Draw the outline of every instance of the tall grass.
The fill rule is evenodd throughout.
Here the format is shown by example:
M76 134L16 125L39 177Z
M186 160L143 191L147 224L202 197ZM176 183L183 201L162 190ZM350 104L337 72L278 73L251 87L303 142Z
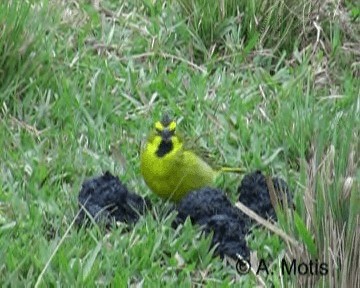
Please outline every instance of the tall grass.
M336 1L316 1L310 0L290 1L276 0L256 1L252 0L248 1L200 0L176 0L180 7L184 18L188 24L194 40L194 48L200 56L208 57L217 51L221 55L231 53L246 53L246 49L249 45L259 51L269 49L274 56L280 56L285 52L288 57L292 55L294 48L301 50L309 46L313 46L321 40L323 50L324 48L328 54L336 48L331 43L338 43L338 37L342 37L354 44L359 42L359 31L356 25L348 25L352 21L358 23L355 17L351 20L351 14L357 13L353 8L350 13L349 8L343 6ZM334 33L339 26L338 33ZM349 7L352 7L350 2Z
M0 92L2 100L14 97L20 100L23 98L27 90L30 85L45 85L50 78L51 74L51 66L50 68L51 58L50 51L45 51L43 43L49 36L50 32L43 23L47 23L48 8L27 2L11 1L2 1L0 4L0 31L1 35L0 40ZM46 2L41 5L46 6Z
M358 172L359 158L358 151L359 143L358 139L359 129L352 129L360 124L359 120L355 115L359 112L355 102L347 114L330 116L323 111L325 117L317 122L317 128L311 136L309 144L307 161L302 163L301 184L296 202L296 217L287 223L286 230L294 239L298 239L303 245L295 247L289 243L287 255L288 259L297 259L306 263L310 261L327 264L328 272L324 275L319 274L312 277L302 277L298 275L293 278L301 287L313 287L317 285L324 287L335 287L339 286L356 287L360 285L360 277L356 271L360 260L360 212L359 177ZM327 135L331 135L330 139Z

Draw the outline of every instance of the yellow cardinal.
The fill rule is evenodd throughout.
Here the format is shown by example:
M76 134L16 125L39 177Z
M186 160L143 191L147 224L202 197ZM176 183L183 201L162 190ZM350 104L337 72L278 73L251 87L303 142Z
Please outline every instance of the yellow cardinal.
M157 121L154 126L154 130L149 136L145 146L141 154L141 173L146 183L154 193L163 198L177 202L189 192L207 186L212 186L216 177L219 172L243 172L243 170L238 168L230 168L224 167L218 170L215 170L201 158L191 150L185 149L183 141L176 131L176 122L165 115L161 121Z

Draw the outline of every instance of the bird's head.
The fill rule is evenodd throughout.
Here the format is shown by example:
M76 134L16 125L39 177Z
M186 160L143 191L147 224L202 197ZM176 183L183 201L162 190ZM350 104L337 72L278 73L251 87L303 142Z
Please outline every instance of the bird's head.
M153 139L153 143L156 147L156 155L159 157L163 157L171 153L177 153L182 147L182 143L181 138L177 135L176 130L176 121L170 118L168 114L164 114L164 115L160 121L155 122L154 128L155 132L155 136Z
M168 114L164 114L164 115L161 120L162 121L157 121L155 124L155 131L157 135L161 137L162 141L166 142L167 143L172 141L172 139L176 134L176 122L172 119L170 118Z

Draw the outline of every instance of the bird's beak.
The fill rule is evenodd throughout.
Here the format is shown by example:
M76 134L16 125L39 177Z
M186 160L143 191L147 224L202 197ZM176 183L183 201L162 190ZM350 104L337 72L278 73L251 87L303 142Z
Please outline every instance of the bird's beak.
M162 139L166 142L170 142L172 135L173 134L169 131L170 130L165 128L161 133L161 135Z

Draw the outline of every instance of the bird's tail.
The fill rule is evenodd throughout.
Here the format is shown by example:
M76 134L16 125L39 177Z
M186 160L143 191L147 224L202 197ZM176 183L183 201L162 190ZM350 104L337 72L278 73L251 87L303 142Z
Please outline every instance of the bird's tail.
M244 174L247 171L243 168L239 168L227 167L221 167L219 170L219 172L234 173Z

